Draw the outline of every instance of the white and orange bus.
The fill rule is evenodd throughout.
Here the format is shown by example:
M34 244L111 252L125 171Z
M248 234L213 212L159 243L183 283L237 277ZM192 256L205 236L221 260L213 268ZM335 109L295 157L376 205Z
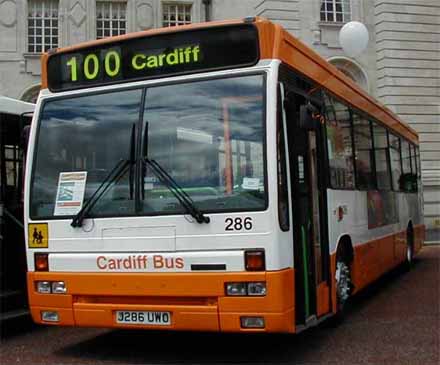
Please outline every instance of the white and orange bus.
M237 21L215 22L139 32L50 51L42 57L42 87L32 125L25 186L29 304L34 321L53 325L237 332L298 332L341 312L350 297L385 272L404 262L410 264L424 240L418 140L417 133L366 93L360 87L279 26L261 18L248 18Z

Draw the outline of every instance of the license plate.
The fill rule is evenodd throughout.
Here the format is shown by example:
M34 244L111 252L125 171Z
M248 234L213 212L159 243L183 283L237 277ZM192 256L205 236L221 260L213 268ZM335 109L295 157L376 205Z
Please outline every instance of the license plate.
M171 325L171 312L147 311L116 311L116 323L125 324L163 325Z

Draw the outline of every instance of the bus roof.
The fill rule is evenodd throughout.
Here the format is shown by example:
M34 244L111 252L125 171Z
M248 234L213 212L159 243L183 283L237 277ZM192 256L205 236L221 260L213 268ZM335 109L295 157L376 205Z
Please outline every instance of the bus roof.
M0 114L5 114L20 115L24 113L29 113L33 112L35 108L35 104L22 101L0 95Z
M271 23L272 31L267 31L267 33L273 33L273 35L265 46L269 53L268 57L279 59L312 80L352 106L362 112L367 113L387 127L411 141L413 143L418 144L418 137L417 132L413 129L388 108L379 102L366 92L354 81L348 77L331 64L324 59L318 54L278 25Z
M86 48L104 46L109 43L162 34L180 33L185 31L251 23L257 27L259 36L260 59L279 59L313 81L355 108L370 115L392 130L418 145L418 136L415 130L400 119L396 114L373 98L352 80L310 48L293 36L280 26L260 17L235 20L219 21L203 23L197 23L175 27L160 28L126 34L119 36L90 41L50 51L42 55L42 88L48 88L47 71L47 62L51 54L76 51Z

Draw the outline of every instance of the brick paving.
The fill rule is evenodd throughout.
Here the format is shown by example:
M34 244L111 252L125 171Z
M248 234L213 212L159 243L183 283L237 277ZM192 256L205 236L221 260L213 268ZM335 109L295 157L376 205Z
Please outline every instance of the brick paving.
M423 249L417 259L413 270L407 273L396 269L356 297L347 315L346 321L336 328L321 326L298 335L264 335L256 336L229 334L152 332L48 327L39 327L22 323L15 323L3 328L0 351L0 364L152 364L231 364L238 363L255 364L262 363L285 364L413 364L440 365L440 246L428 246Z

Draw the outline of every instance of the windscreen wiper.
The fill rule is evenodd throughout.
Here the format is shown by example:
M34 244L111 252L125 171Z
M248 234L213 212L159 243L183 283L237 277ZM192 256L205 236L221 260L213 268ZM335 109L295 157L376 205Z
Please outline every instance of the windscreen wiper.
M129 160L121 159L110 172L107 176L92 195L89 200L85 203L81 209L74 217L71 223L71 227L81 227L82 223L88 212L90 212L99 199L104 195L113 182L118 182L124 175L127 168L131 163Z
M81 227L83 221L86 216L92 209L98 201L107 191L113 182L117 183L125 174L127 167L130 167L129 179L130 199L133 199L133 167L136 162L135 157L135 123L132 126L130 141L129 160L123 159L119 160L118 162L98 187L87 202L83 206L81 210L75 215L71 223L71 227Z
M190 197L175 180L173 177L168 174L168 173L157 161L144 157L143 160L151 169L154 173L159 179L172 193L180 203L186 210L199 224L206 223L210 223L210 218L202 213L196 206L194 202Z

